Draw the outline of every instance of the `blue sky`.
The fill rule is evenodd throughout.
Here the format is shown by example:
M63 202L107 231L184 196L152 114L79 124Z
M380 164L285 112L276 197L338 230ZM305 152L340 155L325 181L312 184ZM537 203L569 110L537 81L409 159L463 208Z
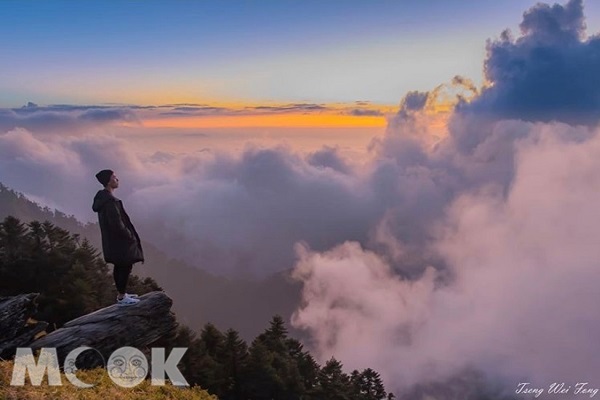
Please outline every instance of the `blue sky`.
M496 38L505 27L515 30L523 12L536 2L523 0L495 1L330 1L285 1L146 1L142 2L4 1L0 4L0 34L3 39L0 48L4 59L0 81L0 106L15 107L30 101L42 104L136 103L147 104L222 102L238 101L259 103L269 101L351 102L361 100L395 105L408 90L428 90L460 73L481 83L486 38ZM597 33L600 19L600 4L587 1L588 33Z

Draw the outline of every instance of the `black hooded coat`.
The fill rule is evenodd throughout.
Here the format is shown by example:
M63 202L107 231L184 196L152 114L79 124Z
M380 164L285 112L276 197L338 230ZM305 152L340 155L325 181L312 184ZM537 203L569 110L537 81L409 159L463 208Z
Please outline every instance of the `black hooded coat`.
M129 217L123 207L122 201L112 195L110 191L104 189L97 192L94 198L92 209L98 213L98 218L101 232L103 253L105 261L117 265L122 265L133 264L144 260L143 252L140 239Z

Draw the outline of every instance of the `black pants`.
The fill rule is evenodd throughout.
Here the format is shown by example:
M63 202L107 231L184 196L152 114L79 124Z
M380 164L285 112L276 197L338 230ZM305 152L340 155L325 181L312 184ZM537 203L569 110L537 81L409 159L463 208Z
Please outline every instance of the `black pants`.
M113 270L113 275L116 287L118 292L122 294L126 293L126 288L129 277L132 270L132 264L124 265L116 265L115 263Z

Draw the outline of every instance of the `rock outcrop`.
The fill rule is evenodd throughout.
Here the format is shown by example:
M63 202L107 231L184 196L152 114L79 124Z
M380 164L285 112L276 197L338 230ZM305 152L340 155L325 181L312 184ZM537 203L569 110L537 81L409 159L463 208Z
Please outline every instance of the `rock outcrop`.
M44 331L48 325L46 322L35 321L31 317L36 311L35 299L39 296L38 292L10 297L0 297L0 358L6 359L13 356L17 347L25 347L34 340L35 336Z
M0 300L0 349L13 349L13 354L16 347L29 347L35 350L43 348L56 348L60 365L62 365L68 353L79 347L87 346L96 350L83 352L77 359L77 367L82 368L89 368L101 365L108 359L113 351L121 347L128 346L142 349L174 330L177 325L175 317L171 311L172 301L164 292L156 291L140 296L140 302L130 306L111 305L65 323L62 327L40 338L33 340L41 325L34 329L30 327L22 328L33 312L31 306L37 294L28 294ZM12 328L8 323L15 324ZM9 319L4 319L4 314Z

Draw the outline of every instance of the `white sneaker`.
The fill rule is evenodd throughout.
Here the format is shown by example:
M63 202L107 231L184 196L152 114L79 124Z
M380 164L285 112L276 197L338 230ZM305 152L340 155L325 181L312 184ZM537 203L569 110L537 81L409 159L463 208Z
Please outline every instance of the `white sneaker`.
M138 304L140 300L138 299L126 296L125 296L121 299L117 298L117 304L125 306Z
M125 297L128 297L137 299L140 296L137 294L133 294L125 293Z

